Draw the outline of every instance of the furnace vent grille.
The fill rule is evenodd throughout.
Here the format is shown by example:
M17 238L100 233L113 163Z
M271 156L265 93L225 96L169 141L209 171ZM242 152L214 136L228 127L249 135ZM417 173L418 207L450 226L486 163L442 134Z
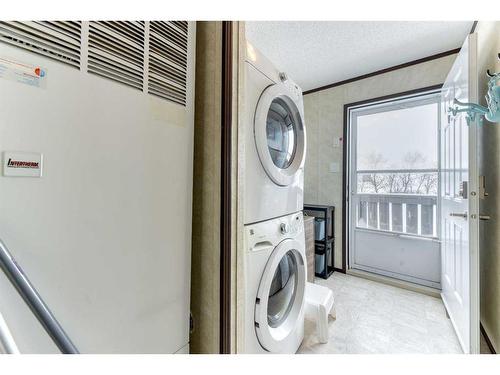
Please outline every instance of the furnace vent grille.
M79 68L80 64L81 28L81 22L73 21L40 21L18 22L2 22L0 24L0 41L11 44L38 54L43 55L72 66Z
M89 22L88 66L88 72L119 82L139 90L143 90L144 62L144 34L145 26L143 21L126 22L98 21L100 22Z
M32 52L46 56L66 64L79 68L82 59L89 73L98 75L184 106L186 105L187 85L188 21L151 21L149 25L143 21L93 21L83 24L79 21L50 21L6 22L0 21L0 41L21 47ZM86 46L88 55L81 49L82 44Z
M188 31L188 25L186 21L179 21L167 22L154 21L150 22L149 51L148 93L174 102L186 106L187 69Z

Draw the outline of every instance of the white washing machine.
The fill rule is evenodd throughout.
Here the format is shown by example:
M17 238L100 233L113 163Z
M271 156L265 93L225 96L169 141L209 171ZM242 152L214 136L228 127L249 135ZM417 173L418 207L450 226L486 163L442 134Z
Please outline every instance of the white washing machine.
M260 53L248 42L245 66L246 77L245 86L245 108L244 117L245 157L244 224L250 224L294 213L303 210L303 170L306 151L306 132L304 122L303 102L302 91L285 73L281 73Z
M306 266L305 243L302 212L251 225L245 226L245 279L246 285L245 312L244 353L296 353L303 339L304 331L304 299L306 280Z

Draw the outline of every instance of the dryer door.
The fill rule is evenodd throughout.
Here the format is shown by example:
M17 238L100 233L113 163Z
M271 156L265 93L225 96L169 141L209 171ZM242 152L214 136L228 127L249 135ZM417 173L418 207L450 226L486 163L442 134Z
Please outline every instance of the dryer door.
M298 171L303 166L305 155L305 130L303 120L302 106L296 106L302 95L283 84L275 84L267 88L262 94L257 105L254 122L254 131L257 150L261 162L267 174L273 182L281 186L286 186L292 183Z
M273 251L266 265L258 290L255 311L255 326L258 339L263 348L270 352L277 353L285 351L289 348L288 344L295 340L295 336L297 329L297 324L304 324L300 321L303 312L306 277L305 259L300 251L301 247L300 242L290 239L281 242Z

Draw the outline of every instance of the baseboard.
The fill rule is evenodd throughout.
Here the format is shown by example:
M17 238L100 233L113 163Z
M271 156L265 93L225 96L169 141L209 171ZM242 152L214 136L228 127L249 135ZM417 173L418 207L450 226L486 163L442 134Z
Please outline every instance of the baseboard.
M480 324L480 330L485 339L486 343L492 354L497 354L497 353L487 333L482 324L481 322Z
M334 271L337 272L343 273L346 274L346 271L345 270L340 268L334 267Z
M397 287L404 289L431 296L437 298L441 298L440 290L429 287L411 283L406 281L398 280L390 277L379 275L365 271L360 270L348 269L346 273L355 276Z

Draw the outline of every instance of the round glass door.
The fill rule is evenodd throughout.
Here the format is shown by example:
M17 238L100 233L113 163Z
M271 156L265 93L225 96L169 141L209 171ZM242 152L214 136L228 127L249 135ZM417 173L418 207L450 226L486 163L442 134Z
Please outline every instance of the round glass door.
M277 353L288 350L297 338L296 334L302 323L304 311L306 278L306 262L303 248L303 244L294 239L285 239L275 248L270 257L263 272L256 298L255 311L255 328L258 339L263 348L270 352Z
M301 101L285 84L276 84L268 87L262 94L257 105L254 121L254 133L258 155L264 169L272 181L281 186L286 186L292 183L303 166L305 155L306 138Z
M277 98L272 101L267 115L266 124L267 145L274 165L281 169L285 169L289 167L293 160L296 149L296 138L297 126L294 121L294 117L284 100L280 98Z
M274 274L271 284L267 307L267 319L270 327L275 328L281 325L286 319L294 303L297 287L297 263L293 254L292 251L288 251L282 258Z

